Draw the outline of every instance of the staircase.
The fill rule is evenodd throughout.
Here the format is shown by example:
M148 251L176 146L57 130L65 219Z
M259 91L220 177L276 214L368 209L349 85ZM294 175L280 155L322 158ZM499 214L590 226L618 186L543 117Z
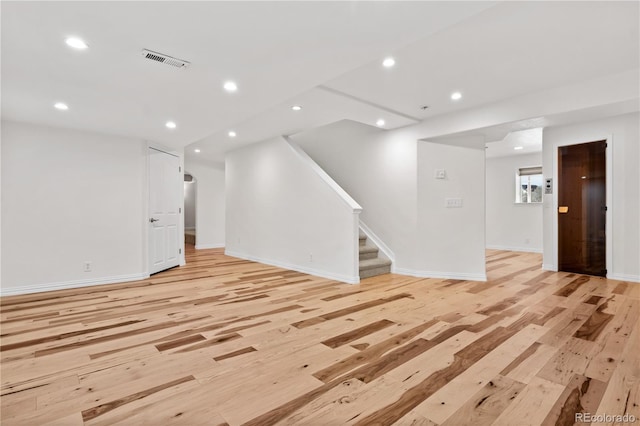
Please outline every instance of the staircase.
M367 236L360 230L359 237L359 273L360 279L390 273L391 261L387 259L378 257L379 255L379 249L371 242L367 240Z

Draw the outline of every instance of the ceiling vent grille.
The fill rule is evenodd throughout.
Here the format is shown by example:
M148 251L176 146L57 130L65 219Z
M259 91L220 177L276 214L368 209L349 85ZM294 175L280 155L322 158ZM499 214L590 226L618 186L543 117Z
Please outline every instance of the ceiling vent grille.
M190 62L176 58L160 53L148 50L143 48L142 54L144 58L149 60L168 65L178 68L186 68L190 63Z

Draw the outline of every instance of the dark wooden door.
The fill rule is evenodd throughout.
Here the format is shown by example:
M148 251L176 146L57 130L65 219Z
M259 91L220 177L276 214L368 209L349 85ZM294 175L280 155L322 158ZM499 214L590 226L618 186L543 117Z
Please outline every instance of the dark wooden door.
M606 276L606 234L606 141L593 142L562 147L559 148L558 218L559 270L591 275Z

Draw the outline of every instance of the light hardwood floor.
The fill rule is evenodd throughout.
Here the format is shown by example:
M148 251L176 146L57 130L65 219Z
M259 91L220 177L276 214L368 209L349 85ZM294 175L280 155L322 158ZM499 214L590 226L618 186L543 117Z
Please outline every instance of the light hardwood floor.
M106 425L111 424L256 425L285 424L318 425L466 425L574 424L574 412L640 415L640 284L541 270L538 254L487 251L488 282L425 279L389 274L364 280L358 285L350 285L224 256L222 249L188 251L188 265L137 282L5 298L1 299L1 425Z

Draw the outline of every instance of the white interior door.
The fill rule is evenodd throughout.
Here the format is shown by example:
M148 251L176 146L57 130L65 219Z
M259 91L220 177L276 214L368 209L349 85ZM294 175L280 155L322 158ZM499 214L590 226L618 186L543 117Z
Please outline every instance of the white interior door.
M180 205L180 186L183 180L178 157L149 147L149 189L150 193L149 206L149 244L150 274L158 272L179 265L180 259L180 240L179 235Z

